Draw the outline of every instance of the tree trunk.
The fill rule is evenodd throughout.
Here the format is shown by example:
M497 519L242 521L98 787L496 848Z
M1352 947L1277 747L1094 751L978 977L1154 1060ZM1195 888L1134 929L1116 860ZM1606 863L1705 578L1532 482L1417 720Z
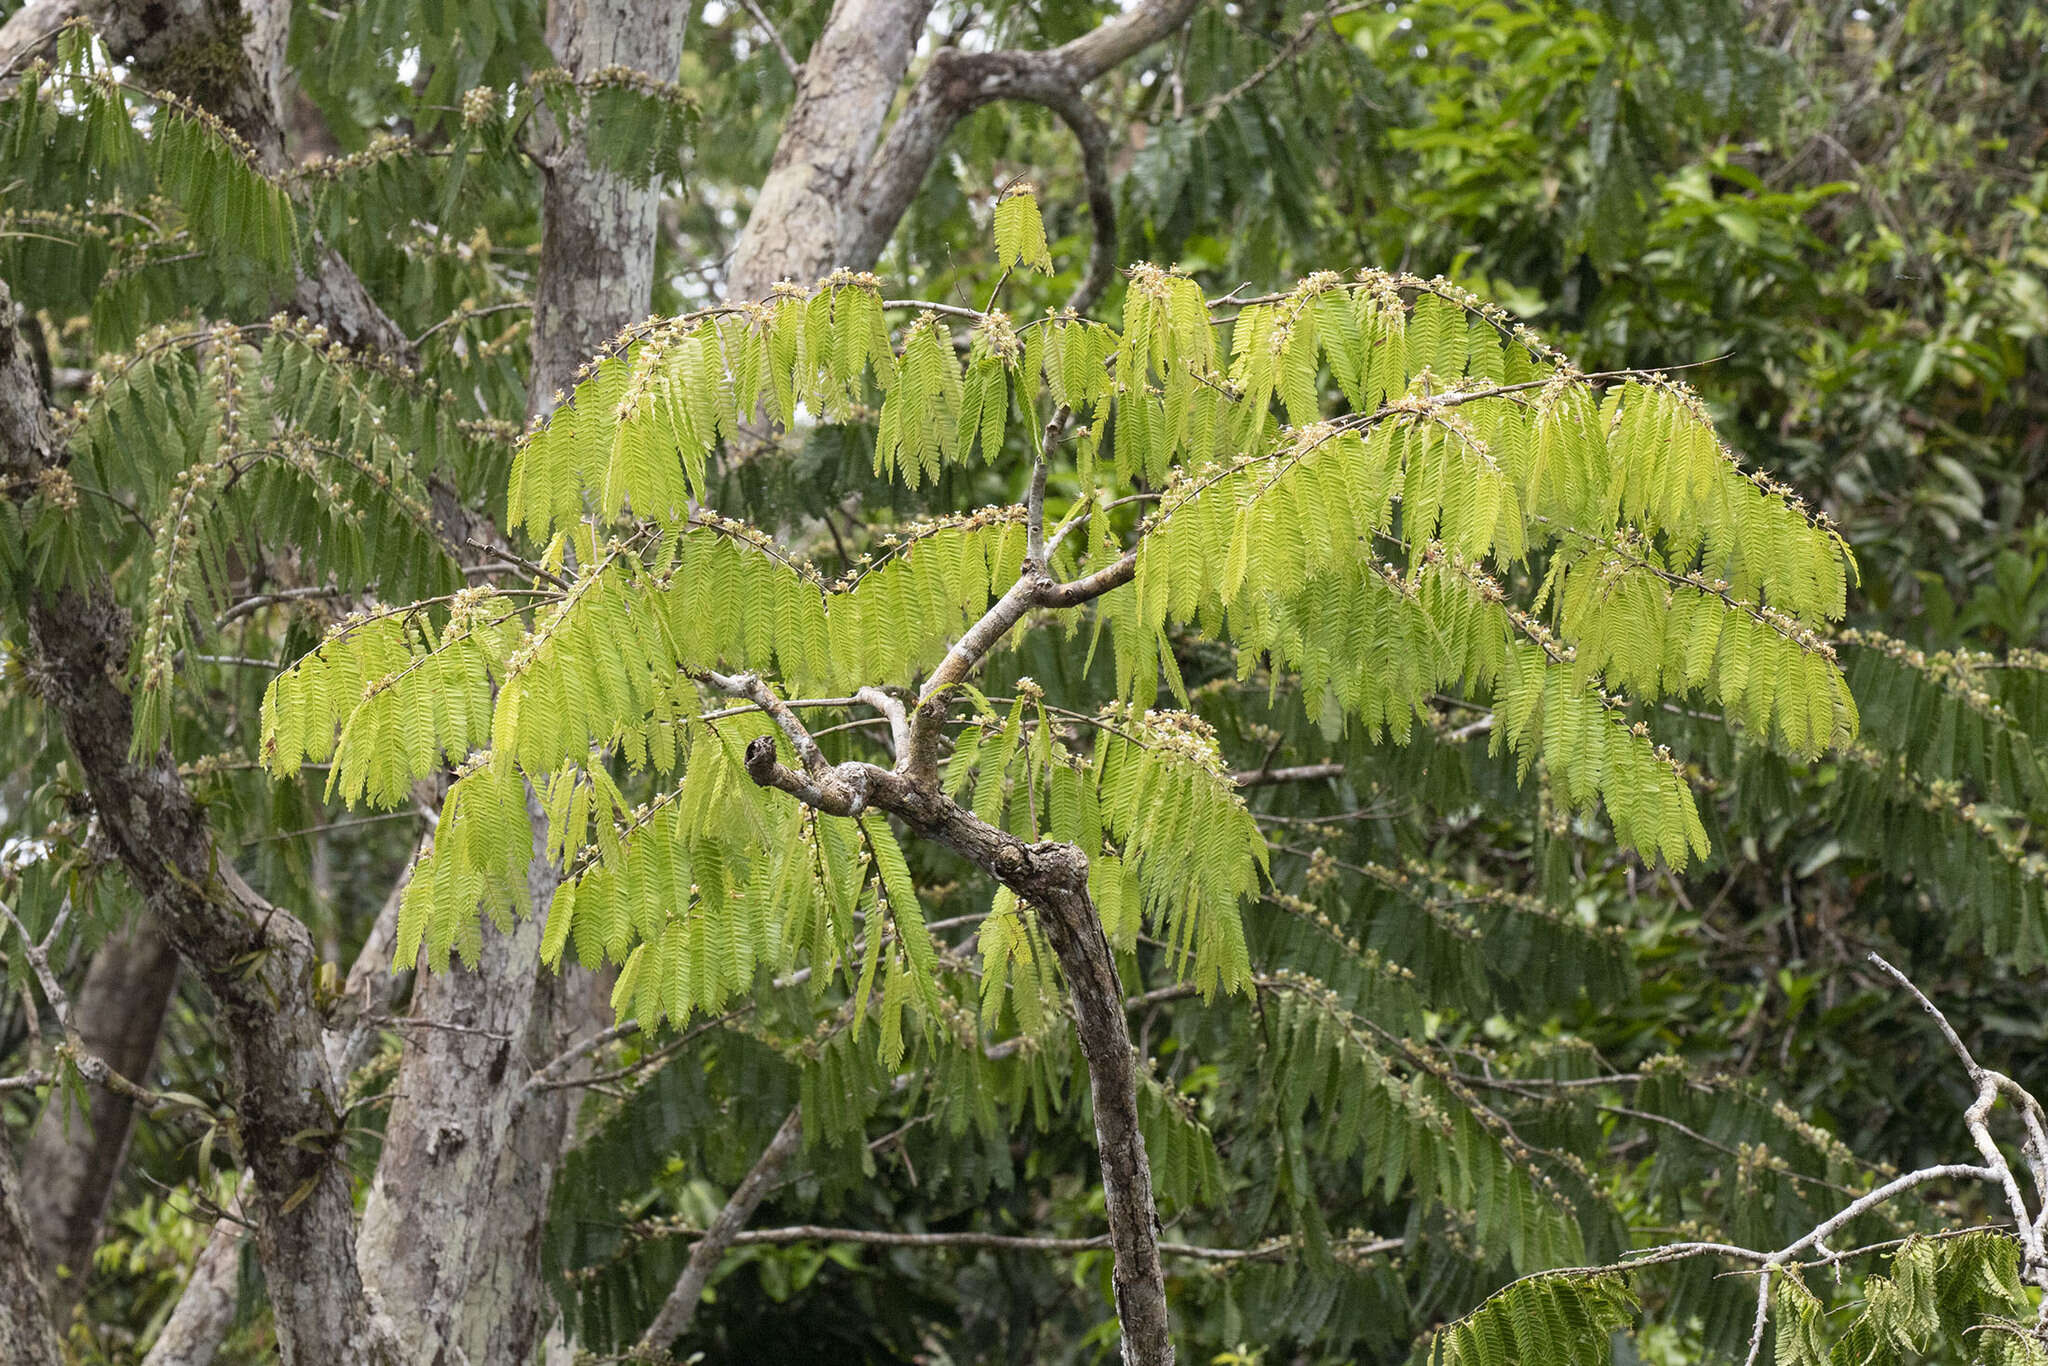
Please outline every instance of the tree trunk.
M529 1360L553 1304L540 1277L540 1248L553 1180L576 1093L567 1087L526 1094L522 1083L563 1049L571 1035L596 1023L603 998L589 973L548 971L540 965L539 937L560 871L544 857L546 820L530 800L536 844L527 879L532 913L509 934L487 934L478 967L421 978L413 1013L425 1026L410 1037L358 1248L364 1275L416 1359L514 1364ZM639 187L590 165L580 127L542 129L543 237L536 300L529 413L544 414L572 384L578 368L651 305L658 185ZM550 44L566 69L580 76L623 65L665 80L674 78L681 59L683 8L660 0L555 0L549 19Z
M4 1143L0 1143L0 1364L7 1366L62 1366L63 1356L45 1295L30 1228L25 1220L19 1198L19 1183L12 1155Z
M203 808L192 798L167 748L137 763L128 758L133 712L124 687L130 636L125 616L103 584L88 591L29 596L29 679L61 725L108 844L169 940L213 994L228 1049L239 1146L255 1177L254 1209L283 1362L346 1366L393 1361L368 1314L352 1254L353 1219L338 1092L324 1058L321 1018L312 1001L313 947L303 923L257 896L218 854ZM31 358L20 343L11 293L0 284L0 468L33 471L58 463L60 454Z
M883 138L883 130L930 10L930 0L838 0L801 70L795 101L735 253L726 295L729 300L761 298L782 278L809 284L835 268L867 269L878 259L954 128L967 114L997 100L1018 99L1050 106L1073 126L1086 145L1095 119L1082 99L1083 88L1183 25L1200 0L1141 0L1092 30L1054 49L976 52L940 48ZM1097 202L1099 226L1110 217Z
M135 1116L134 1102L125 1095L95 1088L77 1105L69 1088L54 1088L30 1135L22 1155L23 1211L34 1233L54 1316L65 1319L85 1280L111 1191L120 1174ZM92 959L83 984L72 1000L72 1017L85 1045L120 1075L146 1084L178 971L177 953L152 921L145 918L105 942Z
M424 1027L409 1030L375 1180L367 1203L357 1253L365 1279L417 1360L505 1364L525 1362L553 1304L540 1279L540 1241L572 1090L548 1091L523 1104L522 1081L562 1047L566 980L539 967L539 933L559 872L537 852L528 874L534 912L508 933L486 932L478 965L420 977L411 1018ZM545 823L535 812L536 850L543 847Z
M142 1366L210 1366L233 1323L243 1231L239 1225L225 1218L217 1221L168 1320L142 1362Z
M530 416L552 409L557 388L566 389L579 368L624 326L645 316L650 308L660 184L637 188L619 176L591 166L579 127L543 129L542 252L536 288ZM585 77L617 64L673 81L680 67L685 7L660 0L551 0L548 38L557 58L570 73Z
M836 0L827 23L801 67L794 104L781 132L772 162L735 251L726 296L732 300L763 298L776 281L790 278L808 284L838 267L866 268L873 261L843 258L853 202L932 5L930 0Z

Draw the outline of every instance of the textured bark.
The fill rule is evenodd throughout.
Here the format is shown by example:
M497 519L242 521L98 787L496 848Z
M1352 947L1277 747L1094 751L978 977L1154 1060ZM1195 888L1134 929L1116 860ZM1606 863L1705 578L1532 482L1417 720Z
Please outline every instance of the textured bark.
M412 1016L426 1027L409 1030L380 1160L356 1251L367 1283L417 1362L515 1363L527 1360L552 1304L540 1282L540 1239L571 1092L547 1092L522 1102L520 1080L560 1047L566 1027L565 980L539 967L540 914L536 912L507 933L486 933L478 965L420 978ZM535 908L545 908L559 875L537 852L528 883Z
M322 1020L311 999L314 948L302 922L262 901L217 855L203 813L181 781L167 752L133 765L125 754L132 723L127 694L119 686L127 656L127 621L105 596L69 594L31 604L32 677L59 718L109 840L174 946L213 993L231 1063L231 1091L237 1098L238 1144L255 1177L254 1216L284 1362L367 1363L388 1360L373 1334L353 1259L353 1213L342 1143L339 1097L322 1051Z
M1087 862L1078 849L1061 845L1073 857L1065 874L1029 900L1039 909L1039 922L1065 976L1088 1072L1113 1256L1113 1281L1125 1366L1170 1366L1174 1358L1157 1236L1159 1230L1149 1165L1136 1110L1136 1066L1113 957L1087 889Z
M246 1224L240 1217L218 1219L171 1315L141 1366L205 1366L212 1361L234 1320L241 1249L247 1235ZM328 1065L338 1085L345 1088L349 1078L369 1057L378 1036L376 1018L391 1007L402 975L391 971L391 950L403 891L409 880L409 867L388 895L349 972L341 998L329 1008L325 1046ZM248 1185L246 1177L236 1198L237 1205L246 1208Z
M133 715L122 682L129 651L129 622L103 586L30 598L30 681L57 717L99 818L100 831L178 954L213 994L229 1055L240 1148L254 1175L253 1209L284 1362L356 1364L391 1360L367 1313L352 1255L353 1214L342 1148L338 1093L324 1059L321 1018L312 1001L313 944L302 922L259 898L218 854L204 812L186 787L167 748L137 763L127 757ZM59 457L33 369L15 327L12 294L0 288L0 467L40 469Z
M76 17L86 20L139 83L188 97L217 115L260 156L273 157L283 146L274 115L283 79L289 7L264 0L246 13L238 0L31 0L0 25L0 75L14 76L34 56L46 56L61 25Z
M121 1170L135 1116L135 1102L124 1094L96 1088L86 1093L81 1106L69 1088L54 1089L30 1134L22 1155L23 1209L35 1237L54 1316L65 1319L87 1276L110 1194ZM72 1018L85 1045L121 1076L144 1082L152 1064L178 972L177 953L153 922L145 918L100 946L72 1003Z
M1089 1078L1114 1264L1113 1279L1125 1366L1171 1366L1173 1355L1152 1181L1136 1108L1137 1071L1114 960L1088 892L1088 859L1075 845L1051 841L1029 843L990 824L942 794L936 783L863 763L817 766L800 775L779 763L771 737L752 740L745 757L754 782L788 792L820 810L847 816L872 806L898 817L916 834L954 850L1038 909L1041 926L1066 979ZM1042 583L1026 597L1044 598Z
M729 299L763 298L777 280L793 279L808 283L841 266L864 268L875 259L848 253L850 208L931 8L931 0L836 0L827 24L801 67L794 104L781 132L772 163L735 251L727 293Z
M809 282L840 266L864 270L876 261L961 118L995 100L1021 99L1047 105L1066 121L1081 141L1099 245L1081 292L1085 302L1099 294L1112 260L1100 244L1112 230L1113 213L1102 168L1107 132L1082 100L1082 88L1183 25L1200 0L1145 0L1079 38L1053 49L972 53L945 47L936 52L884 139L881 132L930 7L928 0L839 0L799 74L797 97L735 254L727 298L761 298L778 279Z
M365 1213L357 1256L375 1298L393 1319L414 1361L516 1364L530 1359L553 1305L540 1279L540 1247L551 1187L576 1093L568 1088L529 1093L509 1080L529 1078L594 1018L603 998L589 973L552 973L540 965L539 933L560 872L544 858L545 820L535 808L536 847L527 882L533 913L508 934L487 934L478 966L421 979L413 1013L426 1027L410 1032L375 1181ZM531 411L546 412L585 361L650 307L658 187L638 188L589 164L579 129L549 127L542 131L543 241L536 298ZM580 75L622 65L670 80L680 64L683 13L667 0L559 0L550 10L550 41L564 68Z
M753 1166L694 1246L683 1273L639 1342L641 1349L651 1354L662 1351L688 1330L705 1289L719 1263L802 1143L801 1111L793 1108Z
M105 5L84 3L80 0L30 0L0 24L0 90L11 86L12 80L31 59L44 53L52 45L56 33L66 21L82 14L98 26L97 14Z
M172 1313L144 1359L141 1366L206 1366L213 1361L233 1322L237 1298L238 1269L243 1237L242 1228L228 1219L218 1220Z
M548 411L581 365L624 326L644 316L650 306L659 186L637 187L590 164L578 129L549 128L544 138L543 247L535 298L533 412ZM674 80L680 64L685 7L660 0L551 0L548 39L559 62L574 75L590 75L610 66L626 66L665 80Z
M62 1366L63 1358L44 1290L31 1233L20 1206L18 1177L11 1152L0 1143L0 1366Z

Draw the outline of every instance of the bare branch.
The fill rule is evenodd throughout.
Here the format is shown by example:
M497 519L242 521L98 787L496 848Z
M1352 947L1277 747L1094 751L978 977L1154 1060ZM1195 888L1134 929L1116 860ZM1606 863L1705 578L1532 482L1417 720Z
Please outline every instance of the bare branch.
M831 1242L890 1247L1007 1251L1065 1255L1110 1248L1108 1234L1082 1238L991 1234L980 1232L909 1232L836 1227L807 1224L737 1232L727 1246L784 1245L805 1242ZM1159 1243L1161 1254L1217 1263L1283 1260L1299 1246L1294 1239L1280 1238L1253 1248L1231 1248L1182 1243ZM1396 1238L1337 1240L1331 1246L1362 1256L1383 1255L1402 1250L1405 1240ZM657 1225L649 1232L690 1234L696 1231Z
M740 0L746 11L766 34L789 74L794 78L801 75L801 65L796 61L779 32L754 0Z
M936 780L938 740L944 722L948 692L967 677L986 655L1032 608L1041 590L1043 571L1027 559L1021 576L951 648L927 680L911 718L908 758L902 769L916 782L930 784Z
M1299 782L1319 781L1342 777L1347 770L1342 763L1329 762L1316 764L1276 768L1263 768L1238 772L1231 775L1232 782L1239 788L1245 788Z
M697 675L721 691L749 700L773 719L789 740L806 772L814 777L825 772L829 766L815 740L789 705L777 696L757 673L726 675L707 669Z
M568 579L523 556L516 554L502 544L502 535L491 541L472 537L467 539L463 544L488 556L494 556L507 561L525 572L534 580L547 582L563 592L573 591L574 586Z
M642 1350L660 1352L687 1330L705 1287L727 1249L741 1236L745 1225L802 1142L801 1110L792 1108L752 1168L726 1202L693 1250L683 1273L640 1340Z
M1135 576L1137 553L1133 548L1102 569L1069 582L1044 586L1035 605L1051 608L1066 608L1082 605L1132 581Z
M1337 17L1377 7L1378 0L1350 0L1350 3L1334 3L1304 16L1299 31L1283 45L1268 62L1236 85L1204 102L1193 114L1198 118L1209 118L1259 85L1302 52L1322 29ZM1331 28L1332 37L1338 36Z
M1076 137L1081 155L1092 228L1092 243L1083 276L1065 305L1072 312L1082 313L1098 301L1116 275L1117 221L1110 166L1110 128L1077 92L1072 97L1050 104Z
M1063 404L1056 407L1043 431L1040 445L1035 455L1032 474L1027 497L1027 563L1043 571L1047 562L1044 504L1049 465L1053 452L1071 416L1071 409Z
M1870 952L1868 959L1902 986L1934 1020L1947 1042L1963 1063L1973 1082L1978 1082L1985 1073L1943 1013L1904 973L1875 952Z
M977 325L986 321L988 316L985 312L969 307L936 301L917 299L890 299L883 302L884 309L898 309L930 312L953 317Z
M828 698L782 699L782 705L795 709L852 707L862 700L856 696ZM757 704L750 704L703 712L697 719L703 721L712 721L761 710Z
M165 1107L180 1110L191 1110L217 1118L209 1108L189 1094L158 1092L126 1078L86 1045L75 1024L70 999L49 965L49 950L69 916L68 901L41 941L34 940L10 906L0 900L0 914L14 930L24 945L24 956L53 1011L65 1036L60 1053L83 1078L150 1111Z
M856 700L867 704L882 713L889 723L893 748L899 764L908 753L910 739L907 715L904 705L900 700L877 687L863 687L856 695Z

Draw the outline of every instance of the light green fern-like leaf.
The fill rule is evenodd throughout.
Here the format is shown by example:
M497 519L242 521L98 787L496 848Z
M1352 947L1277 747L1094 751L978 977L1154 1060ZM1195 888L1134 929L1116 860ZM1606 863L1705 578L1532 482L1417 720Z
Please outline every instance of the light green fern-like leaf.
M1033 187L1027 182L1013 182L998 200L994 212L993 232L998 266L1003 269L1022 267L1048 274L1052 273L1053 267Z

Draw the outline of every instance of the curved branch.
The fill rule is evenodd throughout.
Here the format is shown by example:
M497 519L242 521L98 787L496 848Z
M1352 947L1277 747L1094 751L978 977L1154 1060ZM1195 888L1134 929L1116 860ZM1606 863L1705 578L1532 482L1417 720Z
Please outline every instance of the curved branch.
M1084 313L1103 295L1115 275L1117 250L1116 204L1109 171L1110 129L1076 88L1045 104L1065 122L1076 138L1081 154L1092 227L1092 242L1083 277L1065 305L1071 312Z
M850 203L856 206L848 221L844 257L851 262L875 260L918 191L952 129L969 113L997 100L1016 99L1042 104L1066 119L1082 141L1085 159L1101 125L1090 115L1075 123L1084 87L1177 29L1195 9L1200 0L1143 0L1116 18L1068 43L1047 50L970 53L953 48L940 49L912 91L905 108L873 156ZM1098 243L1114 217L1097 212ZM1091 184L1091 210L1096 211L1096 197ZM1096 145L1106 149L1106 130Z

